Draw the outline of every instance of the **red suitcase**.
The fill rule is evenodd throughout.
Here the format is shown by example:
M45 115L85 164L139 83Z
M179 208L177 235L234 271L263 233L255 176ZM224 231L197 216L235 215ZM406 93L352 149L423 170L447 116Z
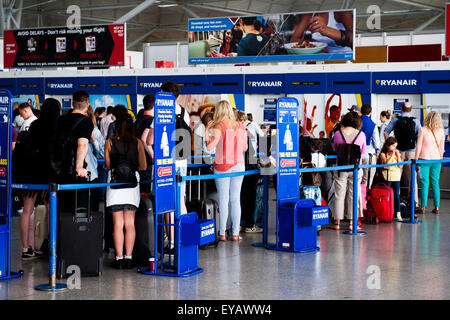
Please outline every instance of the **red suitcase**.
M368 196L367 207L367 215L366 219L369 222L392 222L394 215L394 198L393 189L389 187L384 183L380 183L373 187L370 191Z

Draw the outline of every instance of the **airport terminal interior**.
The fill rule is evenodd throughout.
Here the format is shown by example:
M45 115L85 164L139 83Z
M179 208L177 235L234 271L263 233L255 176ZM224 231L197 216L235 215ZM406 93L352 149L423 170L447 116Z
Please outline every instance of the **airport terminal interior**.
M438 300L450 299L450 113L450 4L444 0L319 0L259 0L229 1L199 0L87 1L1 0L0 107L0 300Z

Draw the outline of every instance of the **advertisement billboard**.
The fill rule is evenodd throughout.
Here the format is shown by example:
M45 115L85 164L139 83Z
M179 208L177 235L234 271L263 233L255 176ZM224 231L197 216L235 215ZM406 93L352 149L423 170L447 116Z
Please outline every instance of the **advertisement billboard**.
M446 52L446 56L449 57L450 57L450 3L446 3L446 25Z
M309 12L282 14L272 14L260 16L190 19L188 28L189 56L189 63L239 63L285 61L314 61L337 60L354 60L355 18L355 10L337 10L333 11Z
M4 68L21 68L34 67L32 68L57 66L61 67L88 66L123 66L125 62L125 49L126 29L124 24L118 24L114 25L96 25L70 29L66 27L56 27L29 29L9 30L4 30Z

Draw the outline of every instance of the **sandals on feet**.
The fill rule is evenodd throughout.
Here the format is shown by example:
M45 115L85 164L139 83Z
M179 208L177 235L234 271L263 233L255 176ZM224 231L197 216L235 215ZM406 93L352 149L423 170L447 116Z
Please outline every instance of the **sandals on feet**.
M340 230L340 225L338 224L334 224L332 225L328 228L335 230Z
M238 235L236 236L232 236L232 241L240 241L244 239L240 236Z
M224 234L223 236L219 236L219 241L221 241L225 242L226 241L226 237Z

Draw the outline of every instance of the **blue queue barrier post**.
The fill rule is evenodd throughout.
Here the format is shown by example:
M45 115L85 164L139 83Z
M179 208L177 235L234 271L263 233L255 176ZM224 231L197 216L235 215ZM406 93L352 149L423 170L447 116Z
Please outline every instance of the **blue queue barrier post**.
M253 243L252 246L256 247L260 247L269 248L267 247L275 248L276 246L277 245L268 243L268 228L269 224L268 220L269 212L269 207L268 203L269 199L269 177L271 177L267 174L263 176L264 186L263 208L263 223L262 242L260 243Z
M50 196L49 209L49 255L50 253L49 262L49 284L44 284L36 286L35 289L40 291L59 292L67 290L67 285L63 284L57 284L56 281L57 252L57 195L58 185L52 182L49 189Z
M415 159L411 159L411 169L410 190L410 199L411 213L410 211L411 216L410 220L406 220L402 221L405 223L412 224L420 224L423 222L415 219L415 176L416 166L417 164Z
M345 231L344 234L356 236L360 235L358 236L366 235L367 233L363 231L358 231L358 203L359 199L358 188L358 177L359 165L357 164L356 163L353 169L353 216L352 223L353 223L351 231Z

